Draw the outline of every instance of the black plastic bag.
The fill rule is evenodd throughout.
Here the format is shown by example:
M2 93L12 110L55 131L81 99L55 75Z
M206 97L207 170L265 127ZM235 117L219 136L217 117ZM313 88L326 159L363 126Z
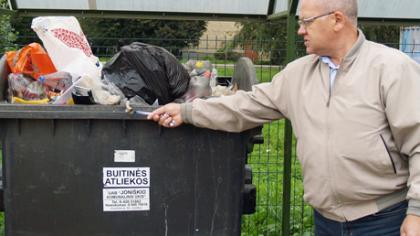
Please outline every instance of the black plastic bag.
M188 73L184 67L178 61L173 55L163 48L138 42L133 43L122 47L120 51L107 63L103 66L103 76L109 81L118 86L128 99L137 95L144 99L149 104L153 104L157 98L159 105L163 105L173 101L184 94L188 88L190 78Z

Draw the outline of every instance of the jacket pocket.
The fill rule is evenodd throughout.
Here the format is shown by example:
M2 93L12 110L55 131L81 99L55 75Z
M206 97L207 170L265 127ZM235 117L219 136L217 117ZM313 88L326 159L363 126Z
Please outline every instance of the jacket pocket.
M395 163L392 157L388 147L386 144L386 143L381 133L380 135L379 135L381 139L386 151L391 162L394 173L397 174Z

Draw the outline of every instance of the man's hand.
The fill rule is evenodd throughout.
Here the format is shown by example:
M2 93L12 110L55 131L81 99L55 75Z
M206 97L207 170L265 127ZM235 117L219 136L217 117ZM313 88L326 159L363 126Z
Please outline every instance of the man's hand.
M148 115L147 119L151 120L151 119L159 123L161 126L174 128L180 126L183 122L181 116L181 105L179 104L171 103L157 109L150 114Z
M420 236L420 216L412 215L407 215L401 227L401 236Z

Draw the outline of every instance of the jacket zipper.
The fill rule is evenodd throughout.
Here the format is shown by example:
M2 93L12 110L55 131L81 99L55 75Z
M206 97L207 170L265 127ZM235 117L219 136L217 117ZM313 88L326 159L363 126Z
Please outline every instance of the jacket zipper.
M331 191L335 200L336 204L341 207L341 201L336 191L336 187L333 179L335 179L333 175L334 175L332 170L331 169L331 162L333 158L331 156L332 150L331 152L332 147L331 140L331 125L330 118L331 120L330 111L330 103L332 96L332 90L335 83L332 86L329 80L329 93L327 103L326 105L328 109L327 114L327 160L328 170L330 173L330 183ZM338 77L337 76L338 72L336 75L336 79Z
M381 133L380 136L380 137L384 145L389 157L391 161L394 173L397 174L396 167L393 159L388 148L382 135Z
M329 107L330 105L331 97L332 99L333 88L337 79L339 72L338 68L337 70L334 81L332 82L334 83L331 83L330 78L331 75L329 73L328 81L329 87L329 91L328 98L326 106Z
M332 94L332 87L330 82L329 87L329 94L326 106L329 107Z

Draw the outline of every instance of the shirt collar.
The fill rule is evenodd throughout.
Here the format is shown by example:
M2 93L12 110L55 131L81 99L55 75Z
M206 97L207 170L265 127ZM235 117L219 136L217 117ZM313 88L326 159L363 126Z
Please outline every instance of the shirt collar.
M326 56L321 56L320 59L322 62L328 65L330 69L339 69L340 67L340 65L335 65L333 61L332 61L330 57Z

